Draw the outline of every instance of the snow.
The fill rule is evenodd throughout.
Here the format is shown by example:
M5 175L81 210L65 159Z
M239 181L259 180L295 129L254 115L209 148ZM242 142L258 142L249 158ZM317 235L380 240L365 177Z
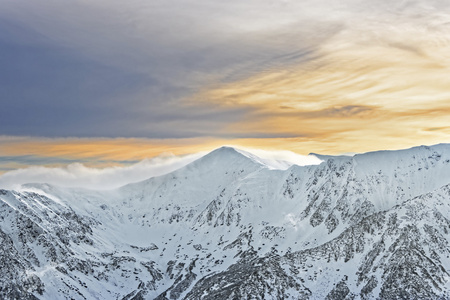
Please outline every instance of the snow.
M450 183L450 145L438 145L433 147L421 147L400 151L385 151L338 157L321 157L326 160L317 165L299 166L288 162L263 159L249 152L229 147L222 147L171 173L114 189L101 191L73 188L63 188L46 184L25 185L16 192L0 195L1 202L26 215L32 214L42 219L42 228L61 221L60 227L68 226L56 217L69 210L96 223L92 228L93 245L80 243L71 245L77 259L94 260L105 264L115 257L132 257L135 261L122 261L117 270L104 271L104 267L94 267L95 272L106 271L109 277L108 281L97 280L88 274L74 271L70 280L63 276L37 247L36 253L42 265L26 272L39 276L48 287L44 297L55 300L60 290L68 290L60 281L71 282L85 297L102 299L122 297L135 290L141 280L152 278L141 263L152 261L164 277L148 295L154 297L171 287L177 277L165 273L169 262L184 263L179 274L186 274L186 269L193 259L197 259L192 271L198 275L196 281L207 275L223 272L236 262L240 254L251 247L256 251L258 256L283 255L290 252L313 250L342 237L343 233L365 217L379 212L394 211L398 214L399 230L411 222L422 228L431 216L411 215L404 203L441 206L442 213L450 217L449 197L439 188ZM324 298L331 289L326 283L337 283L345 276L349 276L348 287L352 290L362 289L355 284L359 265L370 248L353 256L351 265L342 259L318 266L314 261L322 258L309 257L301 266L300 277L310 279L306 284L316 298ZM6 229L17 225L12 218L2 222L1 229L9 234L15 233ZM382 229L372 235L365 234L364 238L374 244L380 240ZM332 231L326 218L334 215L339 222ZM422 195L436 192L430 200ZM393 242L386 237L387 250ZM380 256L374 260L374 264L380 264ZM79 282L89 283L87 290ZM450 261L446 259L442 262L450 267ZM288 294L295 295L295 290L288 290ZM376 273L377 278L381 282L381 273ZM147 250L154 244L158 249ZM374 296L381 292L376 287Z

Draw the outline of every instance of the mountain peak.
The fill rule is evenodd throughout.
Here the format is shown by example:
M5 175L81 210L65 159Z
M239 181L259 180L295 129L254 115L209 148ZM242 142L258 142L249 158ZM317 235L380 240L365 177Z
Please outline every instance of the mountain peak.
M233 147L225 146L216 149L207 154L193 163L193 164L197 165L204 164L210 167L217 167L220 165L226 166L232 164L240 164L255 163L256 161L250 157L248 157L252 154L247 155L244 151L239 150Z
M128 299L215 299L263 297L273 299L340 299L345 298L370 299L447 299L449 294L448 277L450 262L446 257L450 240L448 229L450 214L450 144L395 152L379 152L352 156L346 161L331 157L327 163L305 168L294 168L284 171L270 171L266 162L292 156L260 150L245 151L232 147L218 148L194 162L169 174L109 191L94 191L53 187L48 185L27 185L24 191L0 191L0 298L41 299L71 298Z
M214 150L209 153L210 154L226 155L242 155L238 149L234 147L228 146L222 146Z
M295 165L301 166L312 165L318 165L324 160L312 155L306 156L301 155L288 151L270 151L254 149L252 150L244 150L230 146L223 146L207 154L205 157L213 156L221 159L244 160L271 170L285 170Z
M219 159L228 160L239 161L242 163L245 161L254 164L270 169L276 169L285 170L292 166L294 163L285 160L263 157L261 157L248 151L229 146L223 146L217 149L216 149L211 152L205 157L209 156L216 157Z

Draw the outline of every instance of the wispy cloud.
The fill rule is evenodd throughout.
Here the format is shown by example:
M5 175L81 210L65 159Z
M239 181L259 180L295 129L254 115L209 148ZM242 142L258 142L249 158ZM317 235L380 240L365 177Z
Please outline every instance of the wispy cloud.
M0 188L9 189L18 189L22 184L31 183L44 183L67 187L79 187L91 189L110 189L119 187L129 183L141 181L150 178L166 174L176 170L196 160L206 154L206 152L201 152L189 155L177 156L168 154L156 157L125 166L119 166L100 168L92 167L88 167L80 163L71 163L63 167L54 167L36 166L10 171L0 175ZM249 148L244 149L260 158L259 160L265 163L269 166L284 169L294 164L299 165L307 165L318 164L322 161L314 156L308 156L300 155L290 151L272 151ZM28 157L16 159L31 159ZM45 163L45 157L40 161ZM52 158L51 161L56 161L56 158Z
M401 148L417 143L430 144L449 141L450 137L445 131L428 131L428 127L443 128L450 122L449 116L450 82L446 74L450 68L450 59L446 53L450 47L450 31L447 25L450 20L450 11L448 5L439 1L428 3L421 1L409 1L407 5L388 5L384 2L360 1L342 2L346 9L336 11L335 17L343 21L342 30L320 44L315 50L316 56L304 62L282 69L275 69L205 91L204 98L233 106L252 107L246 119L231 125L227 130L256 134L258 130L275 138L283 134L302 137L311 142L327 144L334 148L348 147L348 151L363 151L380 148L380 140L387 147Z
M307 60L313 55L316 47L339 30L334 22L312 17L319 14L320 7L310 0L300 6L294 2L252 1L230 1L225 4L214 1L102 1L75 1L63 4L57 1L47 0L39 2L5 1L0 12L0 22L5 30L0 35L3 80L9 82L1 88L8 114L1 114L0 123L3 134L46 136L86 136L170 138L210 136L230 136L223 131L228 125L246 118L250 108L241 106L225 107L215 102L191 101L200 89L216 86L224 82L232 82L262 72ZM314 24L314 26L304 26L303 22Z
M119 187L128 183L141 181L153 177L163 175L182 167L204 155L204 152L186 156L163 156L144 160L128 166L120 166L101 168L88 167L80 163L73 163L63 167L50 167L36 166L7 172L0 176L0 187L8 189L16 188L22 184L29 183L45 183L68 187L80 187L92 189L109 189Z
M77 1L63 2L54 0L32 1L5 0L0 11L0 72L2 107L0 111L0 134L38 137L19 143L12 141L0 142L1 155L10 157L3 169L13 168L28 155L76 159L91 166L100 161L141 160L167 151L177 154L197 153L226 143L268 149L287 149L300 153L317 152L328 153L361 152L383 148L398 149L420 144L450 142L448 130L429 130L429 128L448 128L449 120L450 20L450 2L441 0L383 1L375 0L237 1L187 0ZM81 137L86 139L46 140L39 137ZM117 137L140 137L144 139L117 139Z

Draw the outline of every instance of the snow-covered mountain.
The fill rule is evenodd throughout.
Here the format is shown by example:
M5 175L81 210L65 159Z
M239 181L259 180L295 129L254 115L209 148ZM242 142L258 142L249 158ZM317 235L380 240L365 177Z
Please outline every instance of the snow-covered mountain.
M450 145L442 144L430 147L423 146L401 151L383 151L352 156L326 157L320 165L287 167L285 162L271 163L240 150L223 147L172 173L110 191L95 191L29 183L16 191L0 190L0 299L427 299L450 299Z

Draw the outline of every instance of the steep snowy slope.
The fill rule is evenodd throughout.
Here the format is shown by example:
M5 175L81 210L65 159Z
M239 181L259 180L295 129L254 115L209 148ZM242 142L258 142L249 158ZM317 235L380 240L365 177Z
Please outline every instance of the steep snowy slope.
M449 269L450 191L450 145L437 145L398 151L384 151L345 157L327 157L321 165L288 167L286 162L270 163L241 150L223 147L172 173L109 191L96 191L32 184L23 186L19 191L0 191L0 298L9 299L223 299L255 298L260 299L389 299L402 298L437 299L450 297Z

